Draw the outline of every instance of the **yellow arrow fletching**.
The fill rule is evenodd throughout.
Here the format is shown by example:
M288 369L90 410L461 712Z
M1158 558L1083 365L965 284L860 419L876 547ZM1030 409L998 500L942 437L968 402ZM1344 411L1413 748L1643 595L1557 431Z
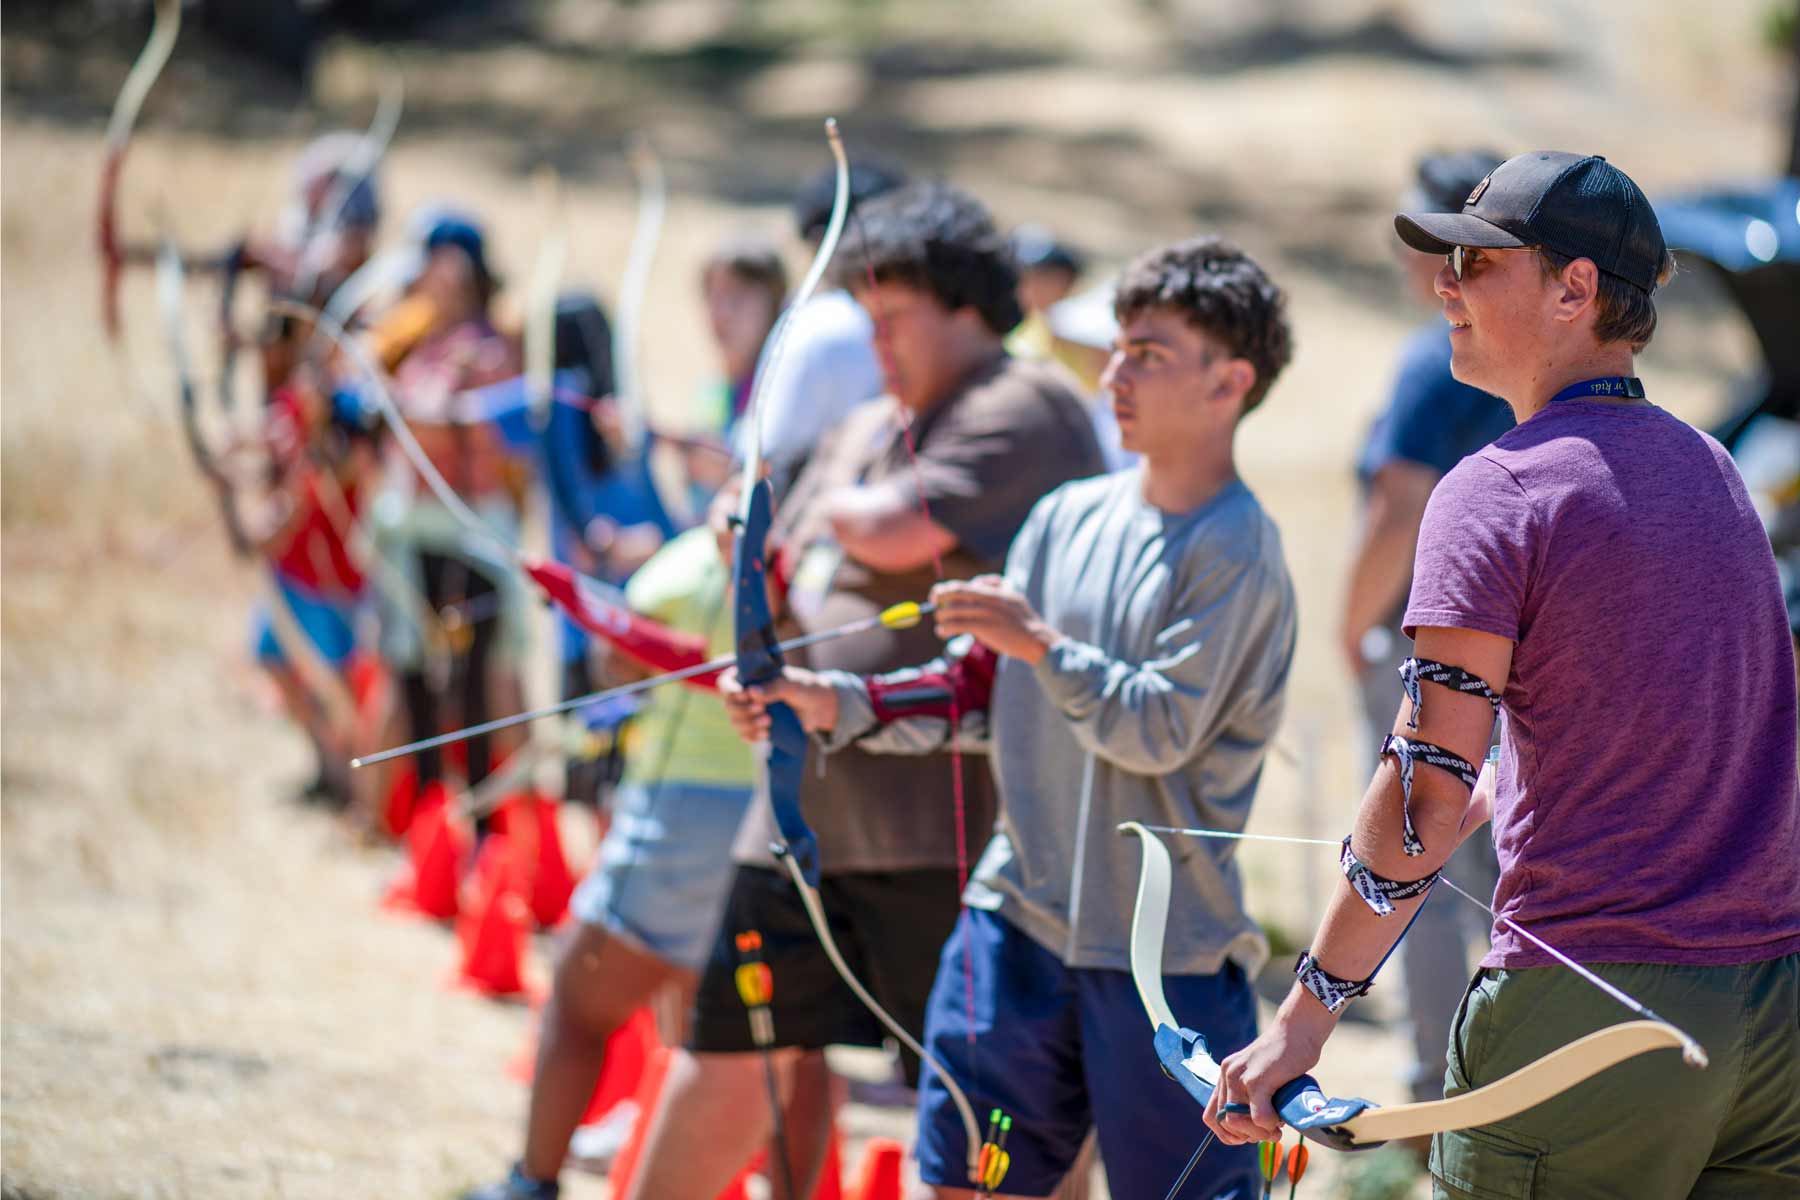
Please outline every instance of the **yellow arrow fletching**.
M983 1181L989 1191L998 1189L1010 1168L1010 1153L1003 1150L997 1150L985 1167Z
M735 983L741 999L747 1007L759 1007L768 1005L772 998L772 973L767 965L759 962L740 964L735 973Z
M918 625L923 617L924 611L920 603L915 601L907 601L892 606L882 611L879 617L881 627L897 630L909 629Z

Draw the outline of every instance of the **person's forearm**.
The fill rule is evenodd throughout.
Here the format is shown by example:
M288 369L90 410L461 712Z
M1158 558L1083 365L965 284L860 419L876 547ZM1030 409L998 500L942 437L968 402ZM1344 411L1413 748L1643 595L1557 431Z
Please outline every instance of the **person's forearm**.
M833 532L846 554L861 564L883 573L898 574L929 567L956 546L956 539L918 511L890 511L832 516Z
M1435 473L1420 465L1397 460L1384 466L1370 482L1365 519L1353 556L1340 621L1339 637L1354 661L1362 636L1405 602L1422 514L1436 479Z
M1405 599L1416 541L1416 529L1388 520L1366 526L1351 567L1340 624L1347 643L1354 645L1371 628L1383 622Z
M1425 849L1418 856L1407 856L1403 850L1402 793L1398 772L1392 759L1383 759L1356 814L1351 851L1368 870L1389 880L1407 881L1428 877L1443 867L1459 843L1462 824L1469 807L1469 792L1457 778L1422 764L1416 769L1410 805L1413 827ZM1320 969L1343 980L1367 981L1397 941L1425 897L1391 901L1393 912L1380 916L1341 876L1309 949ZM1307 1029L1329 1028L1337 1020L1314 995L1297 982L1282 1006L1280 1018Z
M843 550L856 561L877 571L897 574L929 567L956 548L957 538L932 520L911 488L894 479L882 482L837 488L822 496L817 505Z

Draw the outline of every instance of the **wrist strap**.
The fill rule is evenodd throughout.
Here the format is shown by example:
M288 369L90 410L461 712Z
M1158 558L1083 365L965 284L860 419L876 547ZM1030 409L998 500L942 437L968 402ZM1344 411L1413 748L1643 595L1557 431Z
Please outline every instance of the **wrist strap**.
M1353 999L1368 993L1372 986L1372 978L1361 981L1354 981L1341 978L1323 970L1308 951L1301 951L1293 970L1301 984L1331 1013L1335 1014Z
M1435 871L1423 878L1410 881L1398 881L1377 874L1361 863L1351 849L1351 836L1346 836L1341 843L1340 866L1353 889L1369 906L1378 917L1393 915L1395 902L1405 901L1428 892L1442 870Z
M1410 815L1410 802L1415 760L1456 774L1471 791L1478 780L1474 766L1458 755L1440 746L1390 733L1381 744L1379 755L1383 757L1392 754L1397 760L1403 792L1403 850L1409 857L1423 854L1425 848L1415 832Z
M1412 706L1408 719L1409 729L1418 729L1423 707L1421 682L1430 682L1464 694L1475 694L1484 697L1497 714L1500 706L1500 698L1485 681L1460 667L1415 657L1408 657L1400 664L1399 671L1404 691Z

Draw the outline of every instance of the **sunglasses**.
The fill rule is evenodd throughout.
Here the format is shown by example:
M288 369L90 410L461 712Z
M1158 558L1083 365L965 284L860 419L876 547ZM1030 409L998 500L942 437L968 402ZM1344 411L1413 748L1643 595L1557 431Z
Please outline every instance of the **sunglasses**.
M1463 280L1469 263L1468 256L1471 252L1482 253L1479 249L1458 245L1452 247L1451 251L1445 256L1455 279L1459 282ZM1527 248L1535 251L1541 248L1533 246Z

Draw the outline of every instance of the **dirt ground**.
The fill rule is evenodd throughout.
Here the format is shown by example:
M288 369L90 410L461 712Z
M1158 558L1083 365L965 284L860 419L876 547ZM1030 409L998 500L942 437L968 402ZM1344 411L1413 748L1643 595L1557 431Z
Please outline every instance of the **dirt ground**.
M1765 172L1779 162L1792 81L1760 39L1763 1L1537 3L1460 10L1419 1L1005 3L772 4L752 18L729 3L531 4L528 20L454 23L438 44L328 45L309 96L297 97L196 39L185 40L146 108L121 197L126 232L146 235L157 206L185 243L207 246L271 216L290 156L314 131L366 122L384 69L404 72L409 106L384 174L391 213L449 196L487 215L501 272L523 285L543 222L528 173L545 160L561 170L574 237L568 276L612 295L631 228L632 191L618 150L627 131L648 130L669 161L675 198L649 299L647 364L656 407L675 423L709 367L696 299L696 262L720 234L746 227L784 236L783 201L797 178L826 162L817 119L835 112L851 145L971 186L1007 222L1042 220L1090 250L1102 270L1158 240L1209 228L1237 237L1291 289L1299 356L1240 440L1243 472L1282 527L1300 596L1303 629L1284 739L1301 763L1270 767L1255 828L1331 836L1357 795L1361 751L1331 633L1354 513L1349 461L1415 313L1400 297L1385 220L1414 153L1437 144L1592 149L1609 155L1655 193ZM355 845L329 820L288 801L307 769L305 746L277 715L248 662L246 620L257 580L229 557L208 498L184 456L148 279L127 283L125 337L115 350L100 338L92 222L104 116L140 31L118 20L94 33L8 11L0 133L0 416L3 420L0 660L4 712L0 815L0 1173L7 1197L445 1196L502 1168L514 1151L525 1093L501 1069L525 1039L529 1014L442 987L455 952L444 931L379 915L375 901L398 855ZM1698 422L1719 412L1728 380L1748 362L1748 337L1697 276L1677 283L1643 373L1657 401ZM1257 911L1304 938L1333 865L1280 847L1245 849ZM1365 1024L1333 1043L1320 1075L1380 1101L1399 1100L1397 1036ZM905 1114L854 1109L848 1131L906 1133ZM1344 1195L1323 1152L1303 1193ZM196 285L192 335L199 346L210 292Z

